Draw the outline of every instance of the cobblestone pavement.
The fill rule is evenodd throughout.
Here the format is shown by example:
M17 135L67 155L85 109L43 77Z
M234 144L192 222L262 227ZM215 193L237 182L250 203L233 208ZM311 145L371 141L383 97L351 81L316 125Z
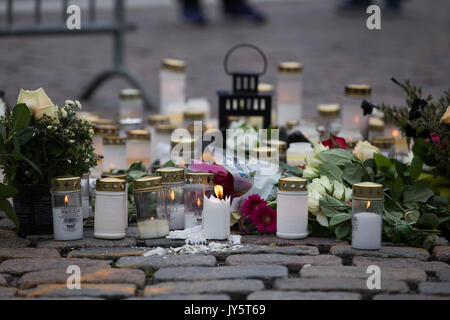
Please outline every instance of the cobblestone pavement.
M29 236L25 239L18 237L11 222L4 217L0 222L0 299L152 299L175 300L282 299L335 299L339 300L372 299L441 299L450 300L450 246L445 239L440 238L431 252L422 249L385 243L380 251L364 251L352 249L347 242L339 242L324 238L309 238L301 240L285 240L270 236L242 235L243 246L237 249L196 254L157 256L142 257L143 252L155 247L177 247L183 245L184 241L164 239L142 241L136 238L137 227L129 226L126 239L114 241L94 239L92 229L85 229L84 240L61 242L53 241L51 235ZM81 290L69 290L66 285L67 277L66 269L70 265L78 265L81 270ZM378 265L381 269L381 290L368 290L366 283L368 265Z
M139 25L138 31L127 36L127 66L139 74L148 85L152 96L158 101L158 72L161 58L170 56L184 59L188 62L187 97L207 97L213 108L212 113L216 114L217 103L216 90L229 88L232 83L223 70L222 60L225 53L231 46L243 42L255 43L265 51L269 59L268 73L263 77L263 81L274 83L276 79L276 63L283 60L297 60L304 63L304 89L305 117L312 118L317 103L340 102L345 83L367 83L373 85L373 101L399 103L404 101L404 94L389 80L392 75L401 80L409 79L435 96L440 95L450 82L448 53L450 48L450 40L448 36L450 4L447 0L434 0L432 6L429 1L413 0L406 2L404 15L397 17L382 15L382 31L370 31L365 26L366 14L346 15L337 14L335 9L336 1L330 0L305 1L257 2L257 6L269 16L269 24L258 26L226 21L222 18L216 5L210 5L206 8L212 23L206 28L197 28L184 25L178 21L178 13L173 6L154 6L146 8L130 8L128 18ZM42 86L59 106L67 98L76 98L89 79L101 70L108 67L111 60L111 39L104 36L65 36L61 37L33 37L0 39L0 90L5 90L10 101L15 101L20 87L32 89ZM101 110L106 118L117 115L117 91L127 85L120 80L115 80L102 87L92 100L84 104L86 110ZM242 56L241 66L258 68L259 61L252 56ZM56 14L45 13L44 22L60 21ZM26 12L21 12L17 22L30 22ZM5 11L0 7L0 24L5 18ZM98 16L105 20L109 18L108 12L104 11Z

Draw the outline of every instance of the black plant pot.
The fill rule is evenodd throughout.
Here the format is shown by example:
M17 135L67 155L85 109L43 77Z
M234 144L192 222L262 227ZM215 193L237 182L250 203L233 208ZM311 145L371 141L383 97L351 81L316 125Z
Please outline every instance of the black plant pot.
M33 234L53 234L52 204L51 199L50 186L41 184L18 185L19 193L13 197L13 204L19 223L19 235L23 237Z

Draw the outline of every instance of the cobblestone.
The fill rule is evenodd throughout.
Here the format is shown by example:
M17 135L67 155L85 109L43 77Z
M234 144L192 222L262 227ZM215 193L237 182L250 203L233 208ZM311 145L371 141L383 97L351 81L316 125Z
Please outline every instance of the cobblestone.
M52 248L60 250L66 250L78 248L101 247L132 247L136 246L136 238L128 238L117 240L110 240L91 238L85 238L80 240L66 241L60 241L48 240L40 242L37 245L38 248Z
M16 288L4 287L0 286L0 299L3 298L8 298L16 296L17 290Z
M450 266L449 268L441 270L438 271L438 277L440 281L449 282L450 282Z
M115 266L121 268L139 268L145 270L155 271L161 268L174 267L183 267L206 266L210 266L212 267L216 265L216 258L212 256L194 255L168 255L168 256L130 257L124 257L119 259Z
M361 300L361 295L357 293L341 292L307 292L285 291L281 291L267 290L265 291L261 291L250 294L247 298L249 300Z
M441 297L429 295L415 294L380 294L373 297L373 300L450 300L450 297Z
M55 249L41 248L0 248L0 262L10 259L34 258L59 258L60 256L59 252Z
M205 253L212 255L216 257L220 260L225 260L229 255L246 254L272 254L295 255L318 255L319 253L317 247L300 245L296 246L271 246L245 245L244 247L228 250L218 250L216 251L212 250ZM204 252L199 254L205 254Z
M13 230L17 229L16 228L13 222L9 219L0 219L0 229Z
M427 272L431 272L435 273L441 270L449 269L450 267L449 265L443 262L435 261L422 261L414 259L408 258L392 258L388 259L368 257L357 256L353 258L353 265L361 267L367 267L371 265L376 265L382 268L398 268L402 269L415 268L421 269Z
M412 258L424 261L428 260L430 255L426 250L421 248L407 247L383 247L379 250L375 250L371 251L365 250L354 249L349 245L340 245L338 246L334 246L330 249L330 253L342 257L350 257L359 256L370 257L393 258Z
M230 300L230 297L228 295L220 294L212 295L214 294L193 294L191 295L166 295L155 297L133 298L127 299L130 300L177 300L175 301L192 300L204 301L211 300Z
M146 252L150 248L136 247L114 247L104 248L98 247L100 248L85 248L77 250L70 251L67 256L67 258L83 258L94 259L115 260L127 256L139 256Z
M438 246L433 249L433 253L432 258L436 260L441 261L448 263L450 263L450 246Z
M0 274L0 287L3 286L7 286L7 281L4 275Z
M437 295L450 296L450 282L439 282L441 283L433 282L423 282L419 284L419 288L418 288L420 293L428 295Z

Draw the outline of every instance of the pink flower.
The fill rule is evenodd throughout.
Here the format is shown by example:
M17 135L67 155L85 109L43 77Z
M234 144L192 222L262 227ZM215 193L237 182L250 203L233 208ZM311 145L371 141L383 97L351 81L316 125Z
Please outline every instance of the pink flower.
M243 203L241 207L241 212L244 216L248 216L252 215L253 211L261 204L266 204L268 203L257 194L253 194L248 197Z
M253 224L257 226L257 230L261 235L265 232L270 233L276 233L276 211L270 207L265 203L261 203L253 212L249 217Z
M327 146L331 149L335 148L335 143L337 146L337 148L347 149L346 141L344 138L338 137L333 135L332 138L330 138L321 142L323 144L321 145ZM333 142L334 139L334 144Z

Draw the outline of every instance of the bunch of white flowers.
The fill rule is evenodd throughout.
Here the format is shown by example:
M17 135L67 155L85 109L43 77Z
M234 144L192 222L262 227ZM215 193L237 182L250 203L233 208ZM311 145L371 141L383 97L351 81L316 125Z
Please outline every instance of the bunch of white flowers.
M329 147L319 143L314 147L312 155L306 159L307 163L305 168L303 172L303 177L307 178L312 179L319 177L319 169L318 171L319 164L323 162L319 157L318 154L321 152L329 149Z

